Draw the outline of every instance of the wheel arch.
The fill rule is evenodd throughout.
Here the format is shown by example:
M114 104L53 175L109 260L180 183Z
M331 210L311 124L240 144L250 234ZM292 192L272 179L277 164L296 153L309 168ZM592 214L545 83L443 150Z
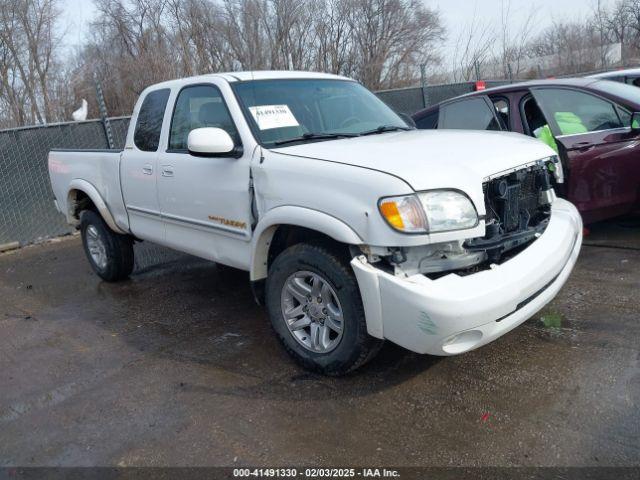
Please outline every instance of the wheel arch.
M250 269L251 282L255 282L265 279L268 273L269 263L274 238L278 232L288 229L297 233L308 232L314 233L321 238L325 238L346 246L351 245L361 245L365 242L350 226L338 219L325 213L303 207L283 206L269 211L260 221L254 233Z
M85 180L80 179L76 179L71 182L67 196L67 209L66 213L69 223L78 225L80 212L86 204L88 199L95 209L101 216L110 229L119 234L127 234L128 232L122 230L117 224L106 203L93 185Z

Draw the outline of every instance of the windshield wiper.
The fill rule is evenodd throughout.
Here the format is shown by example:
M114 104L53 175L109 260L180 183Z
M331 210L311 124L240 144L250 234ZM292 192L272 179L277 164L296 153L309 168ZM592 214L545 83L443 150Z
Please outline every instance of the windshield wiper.
M408 127L389 125L382 125L371 130L360 133L359 136L366 136L385 133L387 132L402 131L409 131L414 129Z
M326 140L344 138L353 138L359 136L358 134L344 133L306 133L301 136L274 142L274 145L278 146L297 142L301 142L309 140Z

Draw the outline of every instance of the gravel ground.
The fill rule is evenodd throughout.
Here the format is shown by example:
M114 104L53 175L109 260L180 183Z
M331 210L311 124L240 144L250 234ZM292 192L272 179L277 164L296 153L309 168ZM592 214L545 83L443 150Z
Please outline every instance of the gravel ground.
M253 302L247 276L188 256L140 270L129 281L115 285L103 283L90 270L77 237L0 255L0 466L192 466L233 465L556 466L640 466L640 227L636 224L598 226L593 228L572 278L554 302L521 327L488 346L460 357L444 359L415 355L388 343L375 361L353 375L339 379L316 376L299 369L281 349L270 330L265 312Z

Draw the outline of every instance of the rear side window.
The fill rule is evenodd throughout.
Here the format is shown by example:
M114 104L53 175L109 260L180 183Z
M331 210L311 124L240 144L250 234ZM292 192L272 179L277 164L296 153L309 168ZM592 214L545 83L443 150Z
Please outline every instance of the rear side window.
M158 149L163 120L166 107L170 93L170 89L163 89L151 92L146 96L140 109L134 134L134 142L137 148L143 151L154 152Z
M438 124L439 129L483 130L493 130L497 131L501 130L500 126L493 111L491 106L486 102L484 98L473 98L442 106L440 110L440 114Z
M193 130L198 128L211 127L221 128L227 132L238 146L240 140L236 128L220 92L217 87L210 85L197 85L184 88L178 96L172 120L169 141L169 150L180 151L186 151L188 135Z
M438 127L439 110L436 110L416 120L416 126L420 129L437 129Z

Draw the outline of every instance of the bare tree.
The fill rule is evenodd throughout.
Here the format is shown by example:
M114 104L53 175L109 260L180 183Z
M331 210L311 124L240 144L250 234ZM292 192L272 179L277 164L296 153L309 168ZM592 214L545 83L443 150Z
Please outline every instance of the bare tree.
M0 72L3 82L1 89L3 101L9 105L11 114L15 121L21 123L27 122L40 123L55 120L52 99L52 92L56 78L57 57L59 41L55 26L60 13L56 0L0 0Z
M622 62L624 63L625 46L631 33L632 27L632 19L629 8L630 2L626 0L617 0L612 9L606 17L606 25L612 36L615 41L621 43L622 47Z
M41 123L66 118L73 103L85 97L90 101L90 111L96 111L94 76L100 78L109 114L128 114L140 92L148 85L171 78L220 71L263 69L315 69L354 77L373 89L400 87L416 83L422 64L436 65L439 60L438 45L445 35L438 12L425 6L421 0L94 0L98 14L91 26L91 36L80 49L63 64L57 50L60 40L55 34L59 0L0 0L0 104L7 124Z
M488 62L493 56L493 46L496 39L494 26L489 23L482 21L477 13L478 6L476 3L473 19L464 26L459 32L454 45L454 52L451 63L452 70L450 79L455 82L459 82L468 81L475 78L476 70L484 63Z
M526 13L523 21L519 23L513 18L512 0L501 0L501 24L499 41L501 69L503 78L519 77L523 72L523 60L529 55L531 38L535 28L536 12L533 7ZM515 26L516 33L513 32Z
M349 10L351 6L348 2L340 0L325 0L315 2L315 37L316 41L315 62L314 68L320 71L351 76L354 75L356 61L356 53L351 33L351 24L349 20Z
M593 7L593 13L591 22L597 34L598 42L598 48L600 64L600 68L607 68L609 63L608 52L608 45L610 42L608 25L608 13L604 5L602 0L596 0L596 1Z
M393 86L401 86L414 81L417 75L416 68L421 64L437 61L434 45L443 38L444 31L437 11L426 8L420 0L352 0L348 18L354 42L360 53L357 67L357 76L364 84L373 89L389 88Z

